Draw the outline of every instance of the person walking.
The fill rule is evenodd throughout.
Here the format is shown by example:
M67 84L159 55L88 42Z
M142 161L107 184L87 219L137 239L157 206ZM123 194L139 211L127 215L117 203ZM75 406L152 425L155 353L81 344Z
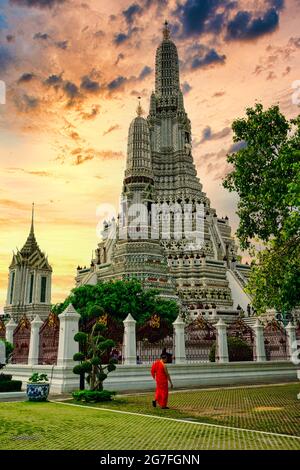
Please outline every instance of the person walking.
M156 387L155 398L152 402L154 408L157 404L157 402L162 409L170 409L167 405L168 399L168 381L172 390L173 384L171 379L166 365L167 361L167 354L162 353L160 359L154 362L151 368L151 374L153 378L156 382Z

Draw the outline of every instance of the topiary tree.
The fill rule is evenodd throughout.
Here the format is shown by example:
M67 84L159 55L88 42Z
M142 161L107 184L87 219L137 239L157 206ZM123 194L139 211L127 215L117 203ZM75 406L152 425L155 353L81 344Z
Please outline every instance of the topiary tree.
M74 340L79 343L81 352L74 354L73 360L81 362L73 368L73 372L81 376L86 374L86 380L90 387L90 391L75 392L73 395L78 400L89 398L88 402L93 400L89 399L94 396L95 401L99 401L101 397L107 399L108 394L111 398L114 392L103 391L103 382L107 377L108 373L114 371L116 367L117 360L113 358L109 360L107 364L103 364L103 357L108 355L111 350L115 345L114 341L107 339L100 334L106 329L104 324L98 323L94 324L90 333L79 332L74 336Z
M253 352L252 348L246 341L241 338L237 337L227 337L229 361L231 362L248 361L253 361ZM210 350L209 359L210 362L215 362L216 348L216 343L214 343Z

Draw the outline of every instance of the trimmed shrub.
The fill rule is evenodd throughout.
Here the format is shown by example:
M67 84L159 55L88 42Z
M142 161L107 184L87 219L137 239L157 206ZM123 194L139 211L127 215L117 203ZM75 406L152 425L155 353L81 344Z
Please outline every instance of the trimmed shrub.
M9 380L5 381L0 381L0 392L10 392L21 391L22 383L22 381L16 380Z
M88 403L91 402L100 402L111 401L113 396L117 393L113 391L101 390L103 391L80 390L82 391L76 391L72 393L73 398L77 401L84 401Z
M253 354L252 347L244 340L238 337L228 337L227 339L228 347L229 361L232 362L249 361L253 361ZM215 362L216 344L215 342L210 350L209 359L210 362Z
M12 375L8 374L1 373L0 376L0 382L3 381L11 381L12 379Z

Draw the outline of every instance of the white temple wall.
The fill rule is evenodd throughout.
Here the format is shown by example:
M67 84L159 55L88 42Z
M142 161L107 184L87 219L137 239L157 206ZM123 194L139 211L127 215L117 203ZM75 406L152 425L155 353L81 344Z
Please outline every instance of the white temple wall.
M234 275L231 271L227 269L226 274L227 280L228 280L232 295L232 299L234 303L233 307L235 310L239 304L246 313L247 310L247 305L252 303L250 302L252 302L250 297L243 289L239 283L236 279Z
M168 364L168 368L175 388L198 388L210 386L266 384L284 382L295 382L297 378L297 367L289 362L276 362L257 363L253 362L233 363L184 364L180 365ZM6 373L12 374L15 380L22 380L24 390L26 386L26 382L33 372L46 373L50 381L50 393L58 394L70 392L79 389L79 376L73 374L72 367L65 367L45 365L10 365L6 366ZM105 389L120 392L140 390L138 391L154 390L155 384L150 374L150 366L141 365L131 366L118 365L116 370L109 375L105 382Z

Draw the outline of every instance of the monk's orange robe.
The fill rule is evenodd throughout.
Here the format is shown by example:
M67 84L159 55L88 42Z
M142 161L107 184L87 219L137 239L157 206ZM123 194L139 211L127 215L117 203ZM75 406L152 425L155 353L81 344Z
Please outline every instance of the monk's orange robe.
M153 363L151 370L151 375L156 381L156 388L155 399L161 407L166 407L168 399L168 378L165 366L163 362L159 360Z

